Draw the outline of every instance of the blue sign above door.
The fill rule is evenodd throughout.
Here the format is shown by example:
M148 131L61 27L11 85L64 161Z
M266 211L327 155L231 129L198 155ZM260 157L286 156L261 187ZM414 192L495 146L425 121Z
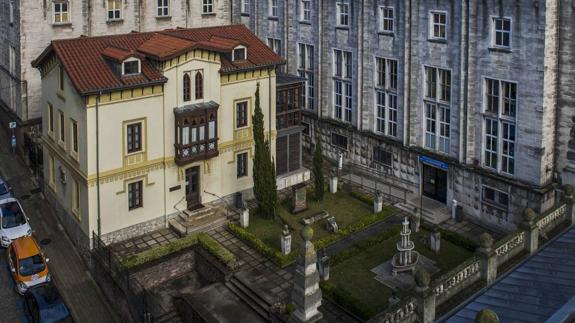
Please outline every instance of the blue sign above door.
M432 166L446 170L450 167L449 166L447 163L434 159L430 157L421 155L419 158L420 161L431 166Z

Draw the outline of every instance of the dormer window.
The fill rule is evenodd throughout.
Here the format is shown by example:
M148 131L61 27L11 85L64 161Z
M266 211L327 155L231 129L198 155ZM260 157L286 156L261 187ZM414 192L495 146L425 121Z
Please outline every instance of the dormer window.
M131 58L126 60L122 63L122 71L124 76L129 75L139 74L140 72L140 60L135 58Z
M238 47L233 50L233 52L232 61L245 60L246 58L246 48L244 47Z

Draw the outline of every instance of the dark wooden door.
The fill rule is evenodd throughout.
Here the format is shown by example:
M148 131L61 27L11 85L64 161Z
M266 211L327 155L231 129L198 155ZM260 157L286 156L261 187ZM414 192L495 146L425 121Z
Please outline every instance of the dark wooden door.
M447 172L437 168L427 165L423 165L423 194L426 196L436 200L443 203L446 203L447 193Z
M187 208L191 210L197 208L201 206L200 199L200 184L199 167L193 167L186 169L186 173L185 177L186 179L185 188L186 192Z

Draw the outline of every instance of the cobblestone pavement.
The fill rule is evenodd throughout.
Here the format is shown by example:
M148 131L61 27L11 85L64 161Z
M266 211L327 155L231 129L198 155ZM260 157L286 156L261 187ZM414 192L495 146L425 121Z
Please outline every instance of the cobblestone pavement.
M161 229L156 231L155 231L120 242L111 245L112 252L121 259L144 251L159 245L163 245L178 239L178 236L174 232L169 229Z
M21 158L11 153L7 144L0 144L0 174L14 190L14 194L20 201L30 221L34 236L39 241L43 240L48 243L42 245L43 252L50 258L49 268L54 278L54 282L65 300L76 322L83 323L99 322L106 323L113 323L119 321L116 314L107 302L104 296L90 275L85 264L59 223L51 207L43 197L33 177ZM6 281L0 273L0 322L20 322L11 316L19 307L13 302L14 298L6 293L14 293L14 291L5 287ZM0 129L0 143L9 143L8 137L5 132Z
M23 322L23 313L21 309L21 299L14 289L14 284L7 266L5 249L0 248L0 323Z

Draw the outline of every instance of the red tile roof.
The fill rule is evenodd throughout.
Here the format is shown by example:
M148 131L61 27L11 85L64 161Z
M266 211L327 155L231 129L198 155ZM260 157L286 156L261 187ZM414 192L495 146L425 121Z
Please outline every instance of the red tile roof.
M74 85L80 94L84 95L125 88L131 88L140 86L166 83L166 79L151 61L164 61L197 48L223 53L221 61L221 73L225 73L283 64L285 61L268 47L244 25L230 25L226 26L189 29L170 29L156 32L136 33L109 36L91 37L83 37L61 40L54 40L32 64L35 68L41 66L51 55L55 55L63 66ZM118 67L113 66L131 56L141 57L141 75L122 77ZM240 44L247 48L247 59L233 62L229 59L234 48Z

